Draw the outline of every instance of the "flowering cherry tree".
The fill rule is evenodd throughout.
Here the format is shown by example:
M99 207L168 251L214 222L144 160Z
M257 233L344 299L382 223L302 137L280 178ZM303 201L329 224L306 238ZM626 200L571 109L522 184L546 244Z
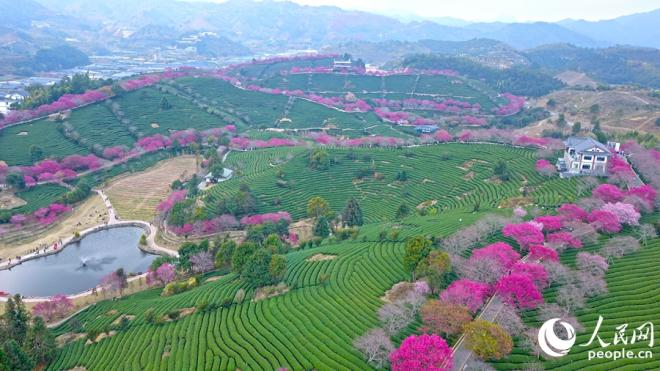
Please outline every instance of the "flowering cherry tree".
M532 260L547 261L555 261L555 262L559 260L558 252L552 248L541 245L531 245L530 248L530 257Z
M507 269L520 260L520 256L509 244L502 242L497 242L478 249L473 250L471 258L488 258L494 260Z
M620 232L621 228L621 224L616 214L612 213L611 211L601 210L595 210L590 213L588 219L590 224L594 226L598 231L606 233L616 233Z
M496 285L495 289L498 294L502 297L504 301L511 305L515 306L520 309L532 309L543 303L543 298L533 279L528 274L520 273L513 273L500 279Z
M543 265L537 263L533 263L517 262L511 269L511 273L517 273L524 274L530 277L533 281L537 288L540 290L548 286L548 275Z
M166 284L174 280L176 276L176 271L174 265L167 263L163 263L155 270L149 269L146 279L148 285Z
M508 101L505 105L493 109L496 115L500 115L504 116L514 114L521 110L525 103L525 98L511 94L511 93L506 92L501 94L502 97Z
M451 350L446 341L437 335L432 335L425 334L417 336L413 335L406 338L398 349L391 353L390 357L390 361L393 371L426 370L444 371L452 369L452 355Z
M530 247L528 246L541 244L544 242L544 238L543 234L537 225L527 222L528 223L510 224L505 225L502 232L505 237L510 237L514 239L522 249L526 250Z
M368 332L354 341L353 345L364 354L367 361L368 362L379 368L386 366L390 353L395 349L387 333L382 329L378 328L369 330Z
M624 198L625 194L620 188L614 185L610 184L601 184L592 190L593 197L600 199L605 202L616 202L620 201Z
M32 312L34 316L38 316L49 322L55 319L64 317L72 310L74 306L72 301L66 295L56 295L46 301L40 302L33 307Z
M212 255L207 251L202 251L190 257L190 261L192 268L193 273L204 273L210 271L214 269L214 259Z
M614 203L606 203L601 209L601 210L612 213L616 216L620 223L634 226L639 225L640 213L636 210L634 206L630 204L619 202Z
M274 223L283 220L289 222L292 220L289 213L284 211L280 211L278 212L270 213L248 216L241 218L240 223L243 225L253 225L262 224L268 222L272 222Z
M120 268L102 277L101 281L101 285L104 290L113 291L119 291L120 293L128 286L127 277L123 269L124 268Z
M582 248L582 241L569 232L563 231L559 232L551 233L547 235L548 246L549 245L557 249L562 251L566 248Z
M577 267L581 270L597 276L603 276L606 272L609 266L605 258L597 254L592 254L584 252L577 253L576 262Z
M535 217L534 221L542 224L542 229L547 232L550 231L555 231L561 229L562 225L562 219L558 216L547 215L543 216Z
M175 204L182 201L186 198L188 190L178 190L171 193L168 197L157 206L157 210L160 212L166 212L172 209Z
M513 211L513 215L518 218L523 218L527 215L527 211L521 207L515 207Z
M440 293L440 300L447 303L466 306L472 313L478 311L485 302L490 293L490 286L487 284L466 279L460 279L451 283L445 290Z
M128 153L127 147L123 146L112 146L114 147L109 147L104 149L103 153L103 157L111 160L125 157Z
M543 176L549 177L557 173L556 167L549 162L550 161L543 159L541 159L536 161L535 168L537 172Z
M636 196L645 201L648 207L652 210L654 207L655 202L657 193L653 187L649 185L644 185L628 189L628 195Z
M578 206L574 204L564 204L557 209L558 215L565 221L586 221L588 217L588 212Z
M37 221L39 223L43 225L48 225L52 224L56 220L59 215L63 214L72 210L72 208L66 205L57 203L53 203L47 207L38 209L32 215Z

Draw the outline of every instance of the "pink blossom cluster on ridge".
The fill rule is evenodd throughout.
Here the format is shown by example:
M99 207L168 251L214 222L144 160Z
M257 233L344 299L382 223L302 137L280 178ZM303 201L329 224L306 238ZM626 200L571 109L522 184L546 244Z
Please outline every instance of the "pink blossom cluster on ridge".
M163 201L157 206L157 211L162 212L167 212L172 209L175 204L182 201L186 198L188 190L178 190L173 192Z
M525 98L508 93L504 93L500 94L507 100L507 104L493 109L494 113L498 115L504 116L514 114L521 110L525 103Z
M0 122L0 128L6 125L31 120L51 114L75 108L82 105L97 102L107 98L111 95L102 89L97 90L91 90L81 94L66 94L62 96L57 100L51 103L42 105L33 109L27 110L18 110L10 111Z
M289 213L284 211L280 211L278 212L254 215L242 217L239 224L246 225L252 225L263 224L267 222L279 222L280 220L284 220L290 222L292 219Z

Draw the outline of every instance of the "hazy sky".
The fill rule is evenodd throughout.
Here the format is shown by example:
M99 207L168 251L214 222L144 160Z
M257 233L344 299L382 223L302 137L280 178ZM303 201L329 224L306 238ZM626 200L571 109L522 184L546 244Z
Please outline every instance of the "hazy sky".
M412 14L425 17L453 17L473 21L492 21L496 20L513 21L556 21L568 18L594 20L609 19L624 15L652 10L660 8L660 0L511 0L342 0L292 0L298 3L310 5L334 5L344 8L362 10L392 15L400 12L403 16Z

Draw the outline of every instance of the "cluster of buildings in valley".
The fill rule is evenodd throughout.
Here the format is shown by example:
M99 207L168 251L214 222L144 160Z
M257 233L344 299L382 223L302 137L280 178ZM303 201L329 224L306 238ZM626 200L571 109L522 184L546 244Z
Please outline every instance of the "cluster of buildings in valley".
M126 51L117 54L105 56L90 56L91 64L89 65L58 71L43 73L37 76L6 80L0 76L0 114L6 115L10 111L11 105L24 99L27 95L27 88L32 85L52 85L64 78L79 73L89 73L92 78L117 80L144 73L161 72L169 68L175 68L183 66L203 68L220 68L229 64L244 60L247 58L235 59L215 59L201 60L183 49L163 49L146 56Z

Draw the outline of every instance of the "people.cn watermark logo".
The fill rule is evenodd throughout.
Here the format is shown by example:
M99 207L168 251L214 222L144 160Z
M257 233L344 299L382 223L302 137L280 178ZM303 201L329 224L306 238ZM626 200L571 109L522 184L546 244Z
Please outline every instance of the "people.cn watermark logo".
M653 350L642 348L645 345L652 349L655 345L654 336L654 326L652 322L648 321L633 329L631 334L627 323L616 326L611 342L607 336L601 337L599 332L604 319L600 315L589 341L583 344L579 344L580 347L591 347L587 352L588 360L597 359L619 360L624 359L653 359ZM554 318L545 322L541 327L538 334L538 344L543 353L550 357L556 358L566 356L576 342L576 334L573 326L559 318ZM562 325L565 331L561 338L555 333L555 324ZM610 346L616 346L620 347L611 350ZM599 349L591 344L600 345ZM625 349L629 347L634 349Z
M561 357L567 354L574 344L576 340L575 330L572 325L558 318L554 318L547 321L543 324L539 330L538 337L538 343L542 351L547 355L551 357ZM565 340L558 337L554 330L554 327L557 322L566 330L567 335Z

